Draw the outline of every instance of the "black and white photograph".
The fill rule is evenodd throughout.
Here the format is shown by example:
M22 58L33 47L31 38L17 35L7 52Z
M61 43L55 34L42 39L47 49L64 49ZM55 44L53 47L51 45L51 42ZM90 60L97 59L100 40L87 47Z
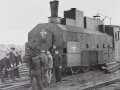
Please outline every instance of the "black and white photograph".
M120 11L120 0L0 0L0 90L120 90Z

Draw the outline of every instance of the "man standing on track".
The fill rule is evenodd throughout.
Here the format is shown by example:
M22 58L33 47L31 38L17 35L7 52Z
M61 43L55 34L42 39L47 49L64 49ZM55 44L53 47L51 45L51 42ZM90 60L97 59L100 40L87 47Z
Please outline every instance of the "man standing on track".
M57 51L59 50L56 50L53 58L54 60L54 65L55 73L56 83L60 83L61 81L61 74L62 64L62 60L63 62L62 55Z
M38 54L32 57L31 62L31 67L30 72L31 76L30 74L31 78L31 82L30 83L33 89L34 90L33 86L34 87L33 85L34 79L35 77L37 84L39 90L44 90L43 82L42 81L42 77L41 72L42 74L42 68L44 67L44 63L46 60L47 55L46 55L44 50L41 50L40 54Z
M14 73L15 69L14 71L15 67L15 63L16 59L15 52L15 48L13 47L11 47L10 56L10 64L11 68L10 72L10 76L13 81L15 80L14 74L15 72Z

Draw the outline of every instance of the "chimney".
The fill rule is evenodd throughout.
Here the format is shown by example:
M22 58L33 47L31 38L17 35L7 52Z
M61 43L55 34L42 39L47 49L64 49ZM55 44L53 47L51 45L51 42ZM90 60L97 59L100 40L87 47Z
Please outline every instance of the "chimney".
M58 17L58 7L59 1L55 0L50 2L51 13L51 17Z
M62 18L58 17L58 11L59 1L57 0L53 0L55 1L50 1L51 14L51 17L49 17L49 23L61 23L61 19Z

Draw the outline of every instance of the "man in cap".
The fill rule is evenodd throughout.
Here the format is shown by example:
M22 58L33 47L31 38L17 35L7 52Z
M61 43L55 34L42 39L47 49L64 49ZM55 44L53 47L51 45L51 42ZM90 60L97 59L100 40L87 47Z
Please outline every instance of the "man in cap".
M8 52L8 55L7 53L4 59L6 68L5 69L4 77L7 78L8 78L10 66L10 59L9 61L10 56Z
M1 59L0 62L0 74L1 82L5 82L4 75L4 69L5 71L3 63L3 59Z
M16 52L16 56L15 63L14 75L16 78L20 78L18 66L20 65L20 61L22 65L21 51L18 52Z
M63 62L62 55L57 51L59 50L56 50L53 58L54 60L54 65L55 73L56 83L60 83L61 81L61 74L62 64L62 60Z
M31 62L32 66L30 70L31 70L30 74L31 72L31 82L30 83L33 88L33 83L34 81L33 82L34 78L35 78L37 82L37 87L38 85L39 90L43 90L44 88L42 81L41 75L42 71L42 69L44 66L44 62L46 61L47 57L47 55L46 55L44 50L41 50L40 54L35 55L37 56L32 57L32 64Z
M9 76L8 75L7 68L6 60L9 58L7 54L6 57L1 59L0 62L0 72L1 82L5 82L5 75Z
M16 55L15 48L11 47L10 56L10 60L13 67L15 66L16 57L14 56Z
M50 67L49 68L49 63L48 59L49 61L48 56L43 49L42 51L41 49L40 57L42 61L43 62L45 62L41 65L43 65L43 78L45 80L43 80L45 88L48 84L48 80L49 78L48 71Z
M20 65L20 62L22 64L23 63L22 60L21 55L22 51L16 52L17 55L15 56L17 56L16 65Z
M57 51L56 46L57 45L53 45L49 50L52 56L54 56L55 52L56 49Z
M11 47L11 50L9 54L10 54L10 63L11 65L10 76L13 81L15 80L14 74L15 72L14 73L15 69L14 71L15 67L15 63L16 59L15 52L15 48L13 47Z
M51 81L52 74L53 64L53 58L49 50L47 50L46 53L47 57L48 55L48 60L46 64L48 64L45 66L47 66L45 70L45 74L47 81L48 86L49 85Z

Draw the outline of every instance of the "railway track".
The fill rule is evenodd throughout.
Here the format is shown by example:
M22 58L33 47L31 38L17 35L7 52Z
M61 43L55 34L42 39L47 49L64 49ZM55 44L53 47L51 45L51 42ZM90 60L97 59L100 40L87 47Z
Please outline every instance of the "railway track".
M6 82L4 83L0 83L0 90L18 90L20 88L29 86L29 70L25 64L22 64L19 68L20 76L21 78L17 80L13 81L11 80L6 80Z

